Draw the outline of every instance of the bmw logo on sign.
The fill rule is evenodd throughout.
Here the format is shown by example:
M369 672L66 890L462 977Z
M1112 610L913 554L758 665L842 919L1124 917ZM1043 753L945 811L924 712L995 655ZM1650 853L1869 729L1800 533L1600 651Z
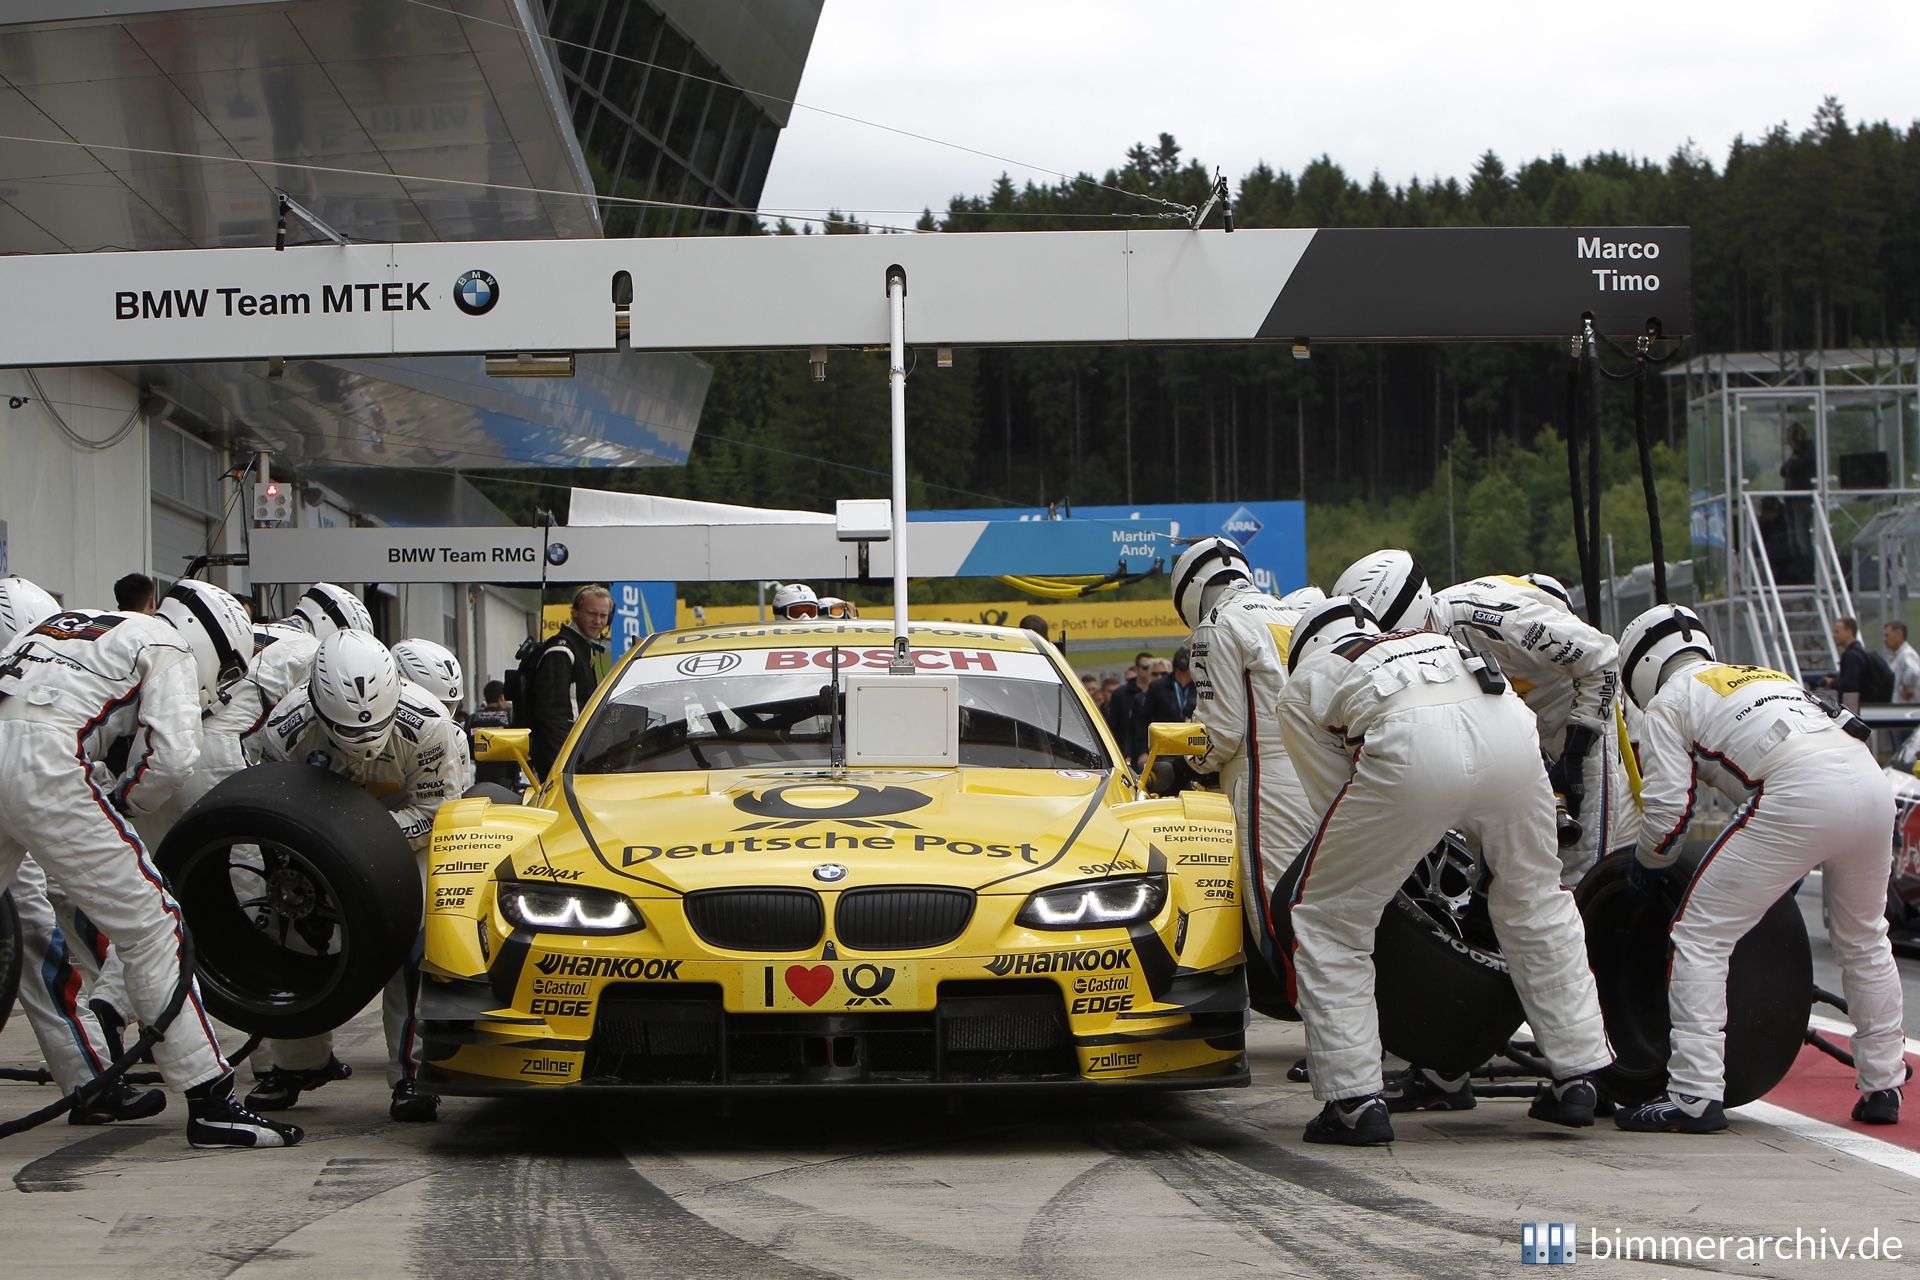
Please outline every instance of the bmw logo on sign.
M1243 548L1255 538L1264 526L1249 508L1243 505L1239 507L1222 523L1221 532L1239 543Z
M486 271L475 269L462 274L457 281L454 290L454 302L460 310L469 315L484 315L493 308L499 298L499 288L496 278Z
M551 566L558 567L564 565L569 558L570 554L568 547L562 543L553 542L547 545L545 551L545 558Z

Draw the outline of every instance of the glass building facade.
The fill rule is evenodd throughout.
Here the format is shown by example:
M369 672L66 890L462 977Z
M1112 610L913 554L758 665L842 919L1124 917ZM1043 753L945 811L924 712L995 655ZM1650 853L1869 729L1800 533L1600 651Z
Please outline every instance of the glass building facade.
M599 194L707 208L655 208L605 201L600 216L608 236L744 233L756 228L756 209L778 139L821 8L819 0L748 3L707 0L541 0L577 135Z

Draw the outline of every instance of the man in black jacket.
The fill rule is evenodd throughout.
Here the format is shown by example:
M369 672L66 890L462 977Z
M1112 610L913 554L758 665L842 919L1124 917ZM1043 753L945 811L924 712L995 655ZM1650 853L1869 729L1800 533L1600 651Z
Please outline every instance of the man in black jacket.
M1197 697L1192 682L1189 651L1184 647L1176 651L1167 674L1157 678L1147 687L1145 723L1186 722L1193 720Z
M575 593L570 621L545 643L534 670L531 693L531 756L539 777L548 774L576 719L592 695L604 673L606 646L603 638L611 618L611 594L605 586L589 585Z

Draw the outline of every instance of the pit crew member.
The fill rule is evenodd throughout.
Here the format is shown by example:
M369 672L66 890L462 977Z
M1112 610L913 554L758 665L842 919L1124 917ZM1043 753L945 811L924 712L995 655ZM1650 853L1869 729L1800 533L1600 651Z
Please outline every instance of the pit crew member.
M1282 601L1254 587L1251 568L1237 543L1224 537L1207 537L1192 544L1177 558L1172 573L1173 603L1182 620L1191 627L1190 662L1196 695L1195 718L1207 727L1211 745L1206 754L1189 763L1197 773L1219 773L1223 790L1230 796L1240 834L1248 925L1275 980L1284 982L1285 964L1276 953L1276 935L1271 919L1271 889L1311 839L1316 819L1279 737L1273 714L1286 681L1286 642L1303 606L1325 598L1316 588L1305 588Z
M1588 1075L1610 1064L1595 986L1587 967L1584 930L1571 897L1559 889L1551 804L1532 717L1505 681L1446 637L1425 630L1382 634L1365 607L1350 598L1337 596L1304 612L1289 637L1289 679L1278 704L1278 728L1311 802L1323 813L1292 903L1298 1002L1307 1034L1312 1092L1327 1105L1304 1131L1307 1142L1373 1146L1393 1139L1383 1086L1371 950L1381 916L1414 864L1452 828L1478 837L1491 878L1488 907L1523 1006L1555 1078L1532 1101L1529 1116L1573 1127L1591 1126L1598 1093Z
M181 982L186 981L183 1004L152 1051L165 1079L188 1097L188 1140L195 1148L292 1146L303 1132L250 1112L233 1098L233 1075L184 965L181 915L126 817L158 805L189 775L198 754L199 723L221 689L246 674L251 648L249 622L237 599L208 584L183 580L170 590L155 616L75 609L57 613L23 634L0 660L0 808L9 818L0 839L0 886L11 882L26 846L83 910L111 936L123 960L130 1003L144 1026L159 1023ZM103 762L109 743L135 734L128 773L111 779Z
M1615 1116L1618 1127L1632 1131L1703 1133L1724 1129L1724 1036L1729 956L1737 943L1782 894L1813 869L1822 868L1831 942L1855 1031L1851 1040L1859 1094L1851 1116L1868 1124L1897 1124L1904 1076L1903 992L1888 938L1885 910L1893 803L1890 785L1865 744L1866 728L1847 711L1830 712L1787 674L1718 662L1706 629L1691 609L1659 604L1634 619L1622 633L1622 670L1630 698L1647 712L1641 726L1644 820L1632 870L1643 885L1650 874L1670 875L1702 781L1737 803L1737 812L1686 882L1670 927L1668 999L1672 1026L1667 1095Z
M383 800L418 857L425 858L435 813L444 802L461 796L473 782L463 734L432 694L403 680L391 652L370 634L341 630L320 643L307 682L275 707L264 732L264 758L312 763L351 780ZM419 983L419 949L388 984L383 999L383 1018L388 1054L387 1080L392 1092L390 1113L396 1120L429 1121L437 1118L438 1097L417 1087L418 1053L414 1013ZM276 1044L275 1063L286 1067L286 1050L294 1044L312 1046L306 1061L291 1064L298 1069L311 1069L331 1056L330 1036L312 1040Z

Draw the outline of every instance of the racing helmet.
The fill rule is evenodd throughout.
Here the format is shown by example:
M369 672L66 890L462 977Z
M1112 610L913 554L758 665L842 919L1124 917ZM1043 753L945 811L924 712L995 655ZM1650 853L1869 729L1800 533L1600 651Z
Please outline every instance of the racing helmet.
M1297 610L1304 610L1327 599L1326 593L1320 587L1309 585L1294 590L1281 597L1278 603L1284 607Z
M337 630L322 641L314 658L307 686L310 703L330 739L344 754L363 764L374 760L385 746L399 705L402 680L392 653L371 634L357 630Z
M1572 609L1570 594L1565 586L1554 576L1538 572L1522 575L1522 580L1557 600L1571 613Z
M245 677L251 666L254 649L252 624L242 604L227 591L202 581L186 579L176 582L159 603L156 614L174 627L188 643L193 656L203 711L212 707L221 691Z
M1252 571L1239 544L1224 536L1208 536L1193 542L1176 558L1172 571L1172 601L1183 622L1190 628L1196 625L1203 611L1202 605L1207 587L1235 579L1252 581Z
M1430 621L1432 592L1426 573L1409 551L1387 548L1357 560L1342 573L1333 588L1333 596L1350 596L1366 607L1384 631L1424 628Z
M1621 675L1628 693L1636 705L1644 709L1660 688L1663 669L1673 658L1691 651L1710 661L1716 657L1712 642L1700 618L1691 610L1681 605L1659 604L1636 616L1623 631L1620 638Z
M839 597L822 596L818 598L817 602L821 617L831 619L852 619L858 616L857 609L851 602Z
M782 584L776 589L772 602L773 613L778 618L792 620L815 620L821 616L820 604L814 592L808 585L801 583Z
M370 615L360 599L344 588L331 583L321 582L312 585L301 595L287 621L301 627L319 639L324 640L338 630L351 629L372 633L373 627Z
M1380 625L1363 603L1350 597L1335 595L1307 609L1292 629L1287 657L1288 673L1292 673L1307 655L1355 635L1377 635L1381 633Z
M464 685L463 671L456 655L442 645L426 639L409 638L392 645L391 653L402 677L423 688L450 709L462 701Z
M18 636L61 611L60 605L50 593L31 581L17 576L0 577L0 648L10 645Z

